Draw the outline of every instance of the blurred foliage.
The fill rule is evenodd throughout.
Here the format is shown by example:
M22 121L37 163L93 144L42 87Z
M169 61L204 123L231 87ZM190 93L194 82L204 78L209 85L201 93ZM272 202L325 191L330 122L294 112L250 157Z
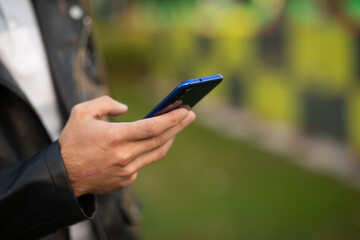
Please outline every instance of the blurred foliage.
M357 0L335 1L313 0L207 0L170 1L160 0L94 0L97 36L105 58L114 98L129 105L129 113L116 119L120 121L131 121L143 118L155 103L179 82L190 78L218 73L224 74L225 80L209 97L222 99L241 109L249 109L259 117L269 121L290 124L304 131L310 129L317 132L341 139L360 151L360 39L358 33L360 6ZM245 142L227 139L194 123L190 128L180 134L165 160L143 169L135 186L144 204L143 234L145 239L324 239L360 239L360 192L348 188L329 178L289 164L289 159L259 149Z
M213 93L213 97L220 97L242 108L249 109L260 117L269 121L285 123L306 130L335 137L347 142L356 150L360 152L360 134L358 100L360 77L360 37L358 37L360 9L358 2L353 0L343 1L278 0L218 1L157 1L153 0L133 1L108 1L102 2L112 14L98 6L97 16L109 16L97 22L102 46L109 66L122 71L121 78L140 79L154 89L170 89L178 82L195 77L220 73L224 75L226 81ZM160 97L165 94L166 90L160 90ZM337 101L341 101L340 105L332 105ZM319 105L319 109L313 111L313 107ZM327 119L338 119L327 123ZM311 115L314 111L320 114Z

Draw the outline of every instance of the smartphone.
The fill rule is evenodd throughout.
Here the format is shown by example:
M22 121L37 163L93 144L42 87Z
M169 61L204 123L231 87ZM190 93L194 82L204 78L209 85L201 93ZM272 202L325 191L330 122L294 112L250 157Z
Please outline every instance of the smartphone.
M160 115L175 109L182 107L190 109L197 103L223 80L223 76L220 74L213 75L199 78L192 79L185 81L180 84L167 96L154 108L144 117L148 118Z

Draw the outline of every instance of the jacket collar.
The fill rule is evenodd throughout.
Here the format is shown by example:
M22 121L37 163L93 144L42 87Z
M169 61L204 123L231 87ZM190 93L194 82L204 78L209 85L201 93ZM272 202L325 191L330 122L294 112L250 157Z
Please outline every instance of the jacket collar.
M79 80L84 78L80 75L79 66L81 62L79 51L84 47L84 37L89 31L84 24L83 18L75 18L69 15L71 7L78 6L84 7L76 0L54 0L50 1L32 0L33 7L37 18L47 56L52 77L64 124L69 115L72 107L85 99L82 95L81 91L84 87ZM0 60L0 84L5 86L27 102L29 102L24 94L19 88ZM75 77L78 81L72 81Z
M23 92L16 83L15 81L7 69L2 61L0 59L0 84L2 85L14 93L18 96L24 101L28 103L30 102Z
M58 0L50 1L32 0L34 10L36 15L46 51L53 82L55 87L57 97L63 119L63 122L65 122L75 101L73 99L76 95L74 92L75 87L73 86L72 75L71 63L66 63L73 60L74 49L72 46L76 45L72 42L77 40L76 36L77 36L76 30L70 31L65 29L72 29L73 27L68 25L73 23L68 21L68 10L69 6L74 0ZM15 81L0 58L0 84L4 86L30 105L31 105L28 99L16 83Z
M72 62L77 51L74 47L79 37L79 32L74 25L74 21L68 17L69 8L75 0L57 0L51 1L33 0L33 6L35 10L47 55L52 77L63 118L64 123L69 115L70 111L76 100L76 86L74 85L73 76Z

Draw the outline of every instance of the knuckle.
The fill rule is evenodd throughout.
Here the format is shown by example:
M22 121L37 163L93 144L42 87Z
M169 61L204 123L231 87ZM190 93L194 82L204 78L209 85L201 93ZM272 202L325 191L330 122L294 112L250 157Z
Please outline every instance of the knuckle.
M136 171L135 167L131 166L127 166L124 170L123 172L124 176L129 177L133 175L133 173L134 175Z
M157 134L158 128L153 122L149 122L146 126L146 131L148 135L149 136L153 136Z
M119 158L121 159L118 159L117 164L122 167L126 167L126 166L128 163L127 159L123 158Z
M135 173L130 176L124 179L123 180L121 185L123 186L121 187L126 187L132 185L135 181L137 177L137 174Z
M71 115L76 117L80 117L85 115L90 112L91 109L90 108L88 104L89 103L83 102L85 103L80 103L74 106L71 111Z
M178 124L178 117L176 116L171 116L169 122L170 120L171 125L174 126L177 124Z
M159 158L157 159L161 159L165 157L167 153L167 149L168 150L164 145L163 147L159 148L157 156Z
M130 153L131 152L128 152L119 154L120 156L118 157L117 164L122 167L126 167L132 160L134 158L134 154Z
M160 134L162 135L158 135L157 138L156 136L157 142L159 145L164 145L167 141L167 140L164 134Z
M75 116L80 114L82 111L82 105L80 104L78 104L74 106L71 111L71 115L75 115Z
M105 95L101 97L100 97L103 101L110 104L114 101L110 96Z
M109 144L112 146L117 146L117 145L122 143L124 139L122 133L121 135L121 131L114 131L114 129L112 128L108 128L105 134Z

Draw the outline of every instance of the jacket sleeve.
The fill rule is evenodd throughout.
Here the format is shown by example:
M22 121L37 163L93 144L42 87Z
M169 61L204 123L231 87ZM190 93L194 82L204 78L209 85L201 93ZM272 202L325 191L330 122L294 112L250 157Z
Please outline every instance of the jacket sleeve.
M95 210L95 197L92 195L86 195L76 199L71 185L67 176L60 152L58 142L55 142L41 152L27 160L0 169L0 214L2 221L0 225L0 239L31 239L49 234L57 230L83 220L92 218Z

